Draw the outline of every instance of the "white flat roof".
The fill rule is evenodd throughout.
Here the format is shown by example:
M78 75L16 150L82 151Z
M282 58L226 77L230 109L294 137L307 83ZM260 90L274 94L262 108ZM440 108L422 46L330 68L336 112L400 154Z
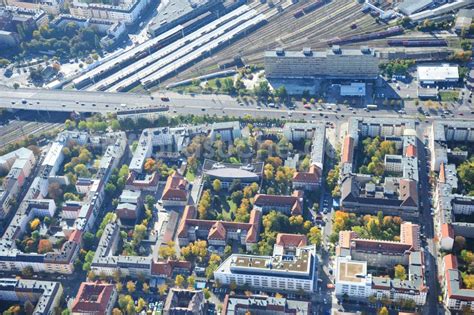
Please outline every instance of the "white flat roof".
M366 94L366 87L365 83L352 83L349 85L341 85L340 88L340 92L341 96L365 96Z
M459 80L458 66L453 66L446 64L441 65L421 66L417 66L418 77L419 81L428 81L432 82L439 81L448 81Z

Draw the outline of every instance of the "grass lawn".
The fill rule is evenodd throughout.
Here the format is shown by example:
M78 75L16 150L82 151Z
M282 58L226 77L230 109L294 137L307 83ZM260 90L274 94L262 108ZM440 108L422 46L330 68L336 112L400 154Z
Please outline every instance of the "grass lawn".
M458 99L459 93L458 91L441 91L439 92L441 101L447 102L451 101L455 101Z
M185 176L185 177L189 182L193 182L195 178L196 174L188 170L187 169Z

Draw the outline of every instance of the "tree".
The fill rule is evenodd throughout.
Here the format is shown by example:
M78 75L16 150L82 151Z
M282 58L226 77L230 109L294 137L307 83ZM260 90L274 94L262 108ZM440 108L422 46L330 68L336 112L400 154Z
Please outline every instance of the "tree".
M122 311L120 309L116 308L115 307L112 311L112 315L123 315Z
M156 168L156 161L154 159L150 158L148 158L145 162L144 166L144 170L148 173L152 173Z
M166 246L161 246L159 249L159 256L165 259L172 258L176 258L176 251L175 244L173 241L169 241Z
M60 186L57 182L53 182L49 184L48 189L48 194L52 199L57 200L63 196L63 192Z
M394 267L395 273L395 278L402 280L406 280L407 277L405 267L402 265L397 265Z
M136 288L136 286L135 282L131 281L128 281L126 285L127 289L128 292L131 293L135 292Z
M37 218L33 219L30 223L30 228L32 231L36 230L39 225L41 222L39 218Z
M25 314L29 315L33 314L34 310L34 305L28 300L27 299L24 303L24 310Z
M87 231L87 232L84 233L82 237L84 249L86 250L90 250L94 244L95 242L95 235Z
M146 203L148 209L152 210L153 209L156 202L156 200L154 196L152 195L147 195L145 199Z
M385 306L383 307L378 311L378 315L389 315L389 311L388 310Z
M87 178L91 176L91 175L88 169L85 164L80 163L82 164L76 164L78 165L74 166L74 173L79 177L83 177Z
M208 300L210 299L211 295L208 288L204 288L203 291L205 299Z
M15 82L13 85L14 89L16 90L20 87L19 83Z
M41 239L38 244L38 253L41 254L47 253L52 251L52 246L51 242L47 239Z
M168 286L165 284L163 284L158 287L158 291L160 296L164 296L166 293L168 289Z
M142 298L140 297L137 302L137 307L136 305L135 310L138 314L139 313L143 310L146 305L146 301Z
M314 226L309 230L309 232L307 236L310 243L314 245L320 246L322 240L321 231L318 227Z
M144 284L143 282L142 288L143 292L148 293L150 292L150 286L145 282Z
M184 277L182 275L178 274L175 279L175 284L176 286L181 288L181 286L182 288L185 281Z
M456 251L460 251L464 249L465 248L466 240L466 239L462 236L459 235L455 237L454 246L454 247Z
M192 275L190 275L187 279L188 287L193 288L195 284L195 277Z
M219 192L221 189L221 181L219 179L215 179L213 182L213 189L215 192Z
M34 272L33 268L31 266L27 266L21 270L22 277L23 276L28 278L33 276Z

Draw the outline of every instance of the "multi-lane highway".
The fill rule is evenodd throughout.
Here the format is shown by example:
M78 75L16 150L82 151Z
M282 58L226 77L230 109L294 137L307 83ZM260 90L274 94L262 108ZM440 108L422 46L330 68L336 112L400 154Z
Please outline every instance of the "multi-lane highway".
M301 103L296 103L292 110L284 106L277 108L271 108L253 101L243 102L227 95L186 95L170 92L157 92L151 95L140 94L59 90L15 89L0 87L0 108L29 110L36 111L51 111L93 113L108 113L134 109L168 106L170 115L177 115L182 114L230 116L241 117L248 115L255 117L260 117L299 120L341 120L353 116L402 117L395 109L380 109L376 111L366 111L362 108L350 109L346 106L333 106L331 110L325 105L315 106L311 109L304 108ZM449 119L474 119L474 115L468 110L459 108L452 110L453 116ZM419 114L414 106L406 106L404 117L418 118ZM442 112L431 114L426 120L439 119ZM162 100L164 96L167 100Z

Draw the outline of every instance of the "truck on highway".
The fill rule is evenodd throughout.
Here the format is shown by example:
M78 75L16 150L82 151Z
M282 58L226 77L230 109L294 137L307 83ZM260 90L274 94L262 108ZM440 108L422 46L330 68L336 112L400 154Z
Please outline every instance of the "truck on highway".
M369 104L368 106L367 104L367 109L370 110L377 110L378 108L378 106L374 104Z

